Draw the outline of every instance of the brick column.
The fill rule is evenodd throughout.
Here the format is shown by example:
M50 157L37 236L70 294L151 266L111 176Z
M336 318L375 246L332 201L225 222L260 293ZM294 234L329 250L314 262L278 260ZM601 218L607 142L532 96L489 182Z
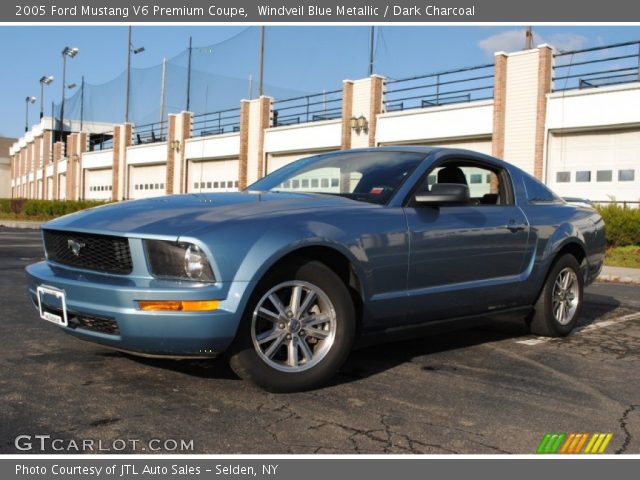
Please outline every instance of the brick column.
M376 146L376 137L377 115L381 113L383 108L384 77L378 75L371 75L370 105L369 120L368 133L369 137L368 142L370 147Z
M505 114L506 79L507 63L507 54L500 52L495 54L494 79L493 123L492 146L492 156L503 159L504 155Z
M176 150L173 143L176 135L176 114L169 114L167 124L167 153L166 176L166 194L174 194L174 189L175 165Z
M33 141L26 144L26 194L26 198L33 199L33 176L34 172L33 161L33 145L34 147Z
M53 164L52 197L53 200L59 200L59 187L58 166L59 162L62 157L63 143L59 141L54 144L53 153Z
M43 183L42 190L42 199L46 200L48 197L48 180L46 172L47 172L47 166L51 160L50 158L51 132L49 131L45 131L42 138L42 160L41 164L42 172L42 179Z
M271 126L272 97L261 96L256 100L241 100L240 137L239 174L239 188L241 189L254 182L263 176L265 168L264 149L264 131Z
M539 180L543 179L545 132L547 104L547 94L551 92L552 84L552 73L553 51L551 46L543 45L539 47L538 80L537 107L536 120L534 174Z
M249 131L249 100L241 100L240 113L240 137L239 139L240 143L239 150L239 170L238 174L239 180L239 189L244 189L248 185L247 180L248 145Z
M127 147L131 145L132 141L132 124L126 122L126 124L114 126L113 149L112 184L112 201L118 201L127 197L127 188L126 159Z
M35 190L35 194L34 198L38 199L42 199L42 190L38 186L38 174L42 172L42 148L43 136L35 137L34 148L34 174Z
M188 176L185 152L185 141L191 137L191 126L192 112L182 112L179 114L169 114L168 119L167 150L167 166L166 189L167 194L173 194L186 193Z
M349 149L351 146L352 129L351 128L351 120L353 108L353 81L349 80L343 80L342 113L342 126L341 145L341 149Z
M65 198L67 200L76 200L75 196L76 184L75 180L76 176L76 166L77 162L76 143L77 133L70 133L67 139L67 150L66 154L67 162L65 191L66 189Z
M79 132L77 138L76 151L79 158L77 164L76 185L78 186L77 193L77 200L84 200L84 193L85 189L84 182L83 156L87 149L87 132Z

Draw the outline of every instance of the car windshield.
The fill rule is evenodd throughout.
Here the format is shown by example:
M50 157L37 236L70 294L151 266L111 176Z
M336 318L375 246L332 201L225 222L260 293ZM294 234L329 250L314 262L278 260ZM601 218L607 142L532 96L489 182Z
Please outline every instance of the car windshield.
M290 192L301 192L338 195L360 201L385 204L425 156L425 153L382 151L376 152L364 151L351 153L334 153L304 158L281 168L246 188L251 191Z

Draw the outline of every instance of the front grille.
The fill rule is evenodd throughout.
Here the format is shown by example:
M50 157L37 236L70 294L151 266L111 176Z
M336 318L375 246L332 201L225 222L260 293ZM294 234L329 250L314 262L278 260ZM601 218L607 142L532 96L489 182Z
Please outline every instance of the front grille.
M131 273L133 267L128 239L124 237L58 231L52 230L44 230L44 241L48 259L55 262L75 267L102 272L125 275Z
M120 333L117 322L113 319L105 317L101 317L85 314L73 314L68 319L69 326L73 328L75 327L93 331L110 335L119 335Z
M119 327L117 322L115 319L107 317L101 317L93 315L68 311L67 314L68 326L71 328L80 328L110 335L120 335ZM43 309L62 317L63 313L61 309L49 306L50 305L43 304ZM38 308L38 301L36 297L32 297L32 300L36 308Z

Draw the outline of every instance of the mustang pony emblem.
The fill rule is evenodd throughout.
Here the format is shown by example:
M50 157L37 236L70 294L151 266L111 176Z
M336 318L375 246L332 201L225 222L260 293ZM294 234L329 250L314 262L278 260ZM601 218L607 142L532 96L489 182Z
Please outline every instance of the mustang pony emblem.
M80 254L80 250L85 247L85 243L72 239L68 239L67 244L68 247L77 258Z

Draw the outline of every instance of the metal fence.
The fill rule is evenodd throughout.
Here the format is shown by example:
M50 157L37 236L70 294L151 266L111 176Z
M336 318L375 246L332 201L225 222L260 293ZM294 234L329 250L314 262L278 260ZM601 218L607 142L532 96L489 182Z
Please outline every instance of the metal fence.
M476 66L400 79L390 79L385 82L386 88L384 105L387 112L430 107L489 99L493 98L494 78L494 64L486 64Z
M553 78L554 91L562 91L574 89L596 88L602 86L622 84L640 81L640 41L633 41L585 49L556 53L554 57Z
M133 144L136 145L147 144L165 141L167 133L167 127L166 122L158 122L154 123L150 123L141 125L135 125L133 131Z
M324 91L321 93L273 101L273 127L341 118L342 112L342 90L334 90L332 91Z
M195 115L192 121L192 136L204 136L217 135L227 133L238 132L240 129L240 108L235 108Z

